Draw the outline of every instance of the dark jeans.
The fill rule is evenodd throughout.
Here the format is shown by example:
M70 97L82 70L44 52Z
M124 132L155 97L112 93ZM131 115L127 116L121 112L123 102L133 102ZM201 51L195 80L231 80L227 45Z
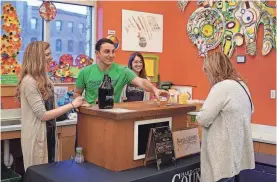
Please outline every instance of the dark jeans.
M78 123L77 121L76 128L76 132L75 145L75 150L77 146L78 148Z
M225 178L218 181L219 182L235 182L235 177L231 177L233 178Z
M239 179L239 175L236 175L236 176L229 178L225 178L218 181L216 182L240 182Z
M48 125L50 124L46 123L47 127L47 140L48 156L48 162L51 163L55 162L55 158L56 142L56 128L54 124L54 126L52 125Z

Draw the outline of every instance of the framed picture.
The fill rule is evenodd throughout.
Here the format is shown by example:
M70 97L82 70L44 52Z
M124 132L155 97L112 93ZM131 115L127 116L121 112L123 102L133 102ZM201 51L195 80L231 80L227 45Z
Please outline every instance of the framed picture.
M149 54L142 54L142 55L144 58L146 73L147 77L149 78L151 82L158 82L159 68L159 57L157 55Z
M246 62L246 58L245 55L237 55L236 61L238 62L236 63L245 63Z
M149 52L160 53L163 51L163 14L155 14L151 13L143 12L128 10L123 9L122 12L122 50L127 51Z

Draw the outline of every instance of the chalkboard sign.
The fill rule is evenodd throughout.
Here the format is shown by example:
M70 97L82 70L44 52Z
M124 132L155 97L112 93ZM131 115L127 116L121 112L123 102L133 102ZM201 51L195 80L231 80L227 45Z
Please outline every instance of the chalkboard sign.
M175 156L173 144L172 134L170 129L167 125L163 127L151 128L149 135L146 153L144 164L145 165L150 161L156 159L158 170L160 170L160 166L164 164L174 163L175 165Z

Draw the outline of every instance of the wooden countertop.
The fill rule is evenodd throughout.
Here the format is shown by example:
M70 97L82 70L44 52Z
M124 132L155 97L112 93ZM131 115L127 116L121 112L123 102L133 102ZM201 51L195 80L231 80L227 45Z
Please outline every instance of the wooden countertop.
M188 112L196 110L196 106L181 104L172 104L165 107L160 106L158 101L140 101L138 102L129 102L119 103L115 104L113 109L100 109L99 110L98 105L93 105L90 107L81 107L80 109L80 113L96 116L101 117L108 118L116 120L120 120L136 118L150 117L162 115L168 115L185 114Z

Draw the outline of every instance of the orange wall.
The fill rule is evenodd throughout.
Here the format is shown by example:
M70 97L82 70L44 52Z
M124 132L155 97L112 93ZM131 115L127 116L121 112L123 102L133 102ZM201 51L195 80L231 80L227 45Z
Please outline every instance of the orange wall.
M108 30L116 30L116 35L121 41L121 25L122 9L133 10L161 14L163 14L164 28L163 35L163 52L159 54L157 53L153 53L160 56L160 67L159 69L161 81L165 81L169 80L178 85L193 85L198 87L193 89L193 99L205 99L209 91L209 85L206 78L202 72L202 58L198 58L197 48L192 44L187 35L186 26L189 17L197 7L195 2L191 2L190 1L183 14L179 10L176 1L146 2L133 2L121 1L117 2L107 1L98 2L98 7L103 9L103 36L107 36ZM272 50L268 56L262 57L261 54L263 31L262 27L260 27L258 35L258 55L254 57L246 56L246 64L236 64L235 62L236 52L233 56L232 59L237 69L244 77L246 79L252 95L255 107L255 112L253 118L254 123L276 126L276 109L275 100L270 98L270 90L276 89L276 51ZM126 65L131 52L122 51L120 47L116 52L116 62ZM237 49L237 54L244 54L245 49L243 44L243 46Z

